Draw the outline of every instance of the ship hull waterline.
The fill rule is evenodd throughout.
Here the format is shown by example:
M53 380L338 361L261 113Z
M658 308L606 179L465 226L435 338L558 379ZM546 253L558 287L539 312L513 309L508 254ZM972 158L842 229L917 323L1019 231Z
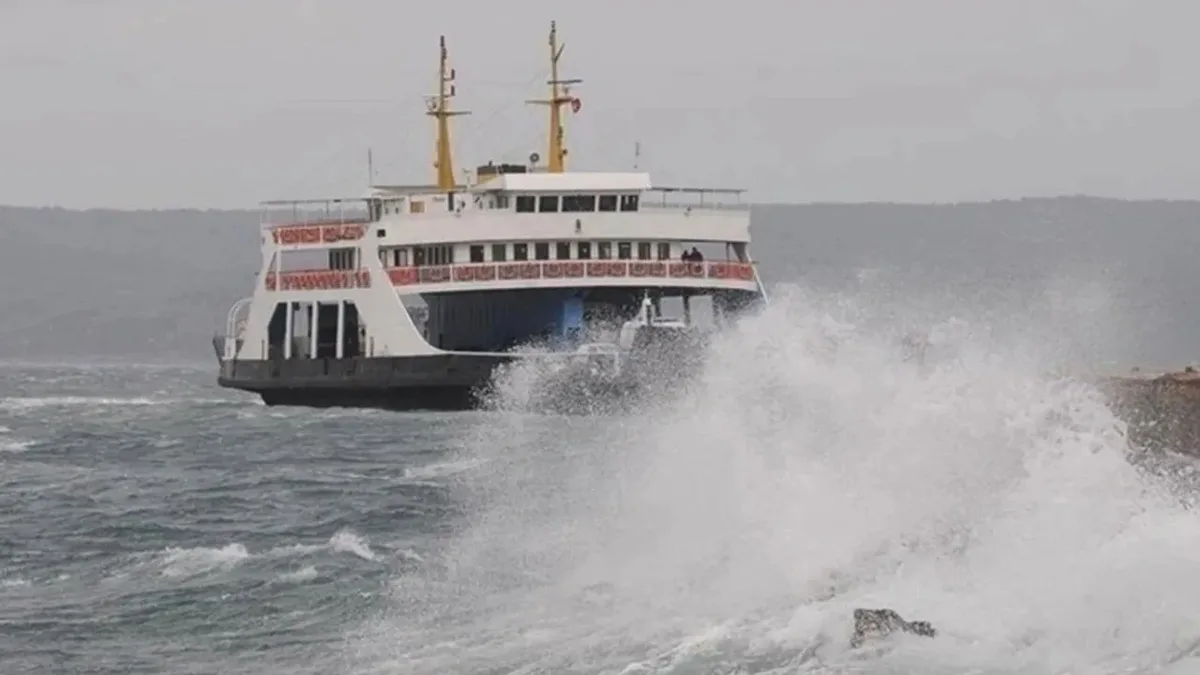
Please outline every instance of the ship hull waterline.
M469 410L482 406L481 397L495 370L513 359L503 356L448 354L435 356L283 359L223 363L217 385L258 395L269 406L366 408L397 411L440 410Z
M431 411L460 411L488 409L505 405L491 396L497 369L524 360L522 356L468 355L459 353L453 355L243 361L223 364L218 386L258 395L267 406L373 409L400 412ZM612 413L627 409L646 388L629 379L598 378L563 374L544 378L539 392L523 404L532 412L571 414Z

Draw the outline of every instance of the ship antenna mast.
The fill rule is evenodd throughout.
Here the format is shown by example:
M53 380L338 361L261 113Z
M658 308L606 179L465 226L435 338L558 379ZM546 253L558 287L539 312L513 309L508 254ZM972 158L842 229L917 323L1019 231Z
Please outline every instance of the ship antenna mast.
M437 188L441 191L453 191L457 184L454 171L451 146L449 117L471 114L467 111L453 111L448 108L449 99L456 95L455 76L455 69L449 67L445 36L441 36L440 43L439 86L437 94L428 99L428 109L426 114L437 119L436 159L435 166L437 172Z
M560 79L558 65L566 44L557 42L556 22L552 21L549 38L550 60L551 69L548 83L550 87L550 95L549 99L530 100L526 103L549 106L549 145L547 173L563 173L567 153L562 122L561 107L566 104L571 104L573 112L578 112L581 106L580 100L570 94L570 85L582 83L581 79Z

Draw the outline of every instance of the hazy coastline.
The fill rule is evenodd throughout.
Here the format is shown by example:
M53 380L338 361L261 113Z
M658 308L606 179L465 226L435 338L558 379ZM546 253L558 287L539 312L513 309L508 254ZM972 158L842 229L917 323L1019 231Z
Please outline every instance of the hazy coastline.
M1088 340L1104 342L1082 356L1118 366L1177 367L1200 358L1200 302L1192 290L1200 287L1200 273L1191 253L1200 249L1200 201L1136 201L1087 197L1061 197L946 204L886 203L761 204L753 207L754 252L769 285L790 281L809 292L896 307L897 315L997 316L1034 312L1043 323L1058 317ZM248 294L259 260L258 211L205 209L131 210L9 207L0 207L0 279L7 291L0 302L6 318L0 328L0 360L130 362L201 362L210 356L209 338L221 324L231 303Z

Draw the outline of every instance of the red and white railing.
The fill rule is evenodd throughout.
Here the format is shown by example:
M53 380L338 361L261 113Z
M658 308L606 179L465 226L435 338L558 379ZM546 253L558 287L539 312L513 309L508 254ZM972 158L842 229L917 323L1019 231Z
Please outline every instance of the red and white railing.
M606 261L536 261L397 267L386 270L390 281L397 286L505 281L575 279L708 279L754 282L753 264L727 261L687 262L610 260ZM371 285L370 273L365 270L302 270L266 274L265 282L267 290L317 290L367 288Z

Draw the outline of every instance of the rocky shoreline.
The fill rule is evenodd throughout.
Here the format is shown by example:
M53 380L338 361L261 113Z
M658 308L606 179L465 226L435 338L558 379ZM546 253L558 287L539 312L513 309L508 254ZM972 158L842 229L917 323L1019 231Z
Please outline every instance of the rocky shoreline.
M1173 451L1200 456L1200 373L1190 367L1182 371L1155 376L1136 375L1104 377L1099 386L1110 399L1116 412L1127 424L1130 443L1139 450L1152 451Z

